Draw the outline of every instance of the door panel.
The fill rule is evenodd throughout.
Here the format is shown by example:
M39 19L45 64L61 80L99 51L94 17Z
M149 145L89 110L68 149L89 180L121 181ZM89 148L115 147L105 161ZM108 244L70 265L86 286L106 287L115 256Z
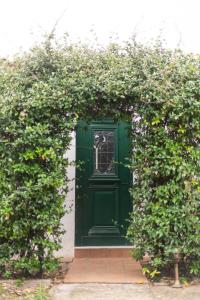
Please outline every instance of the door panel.
M81 170L77 170L76 181L76 245L122 245L127 243L123 236L125 232L126 220L131 209L131 205L130 196L128 190L130 186L131 178L129 170L122 165L130 154L131 145L128 135L128 125L125 123L116 123L109 121L94 122L89 125L83 122L79 123L77 131L77 161L81 161Z
M113 221L115 221L118 219L117 214L117 209L118 205L117 200L117 196L115 190L105 190L102 186L101 189L96 188L92 193L92 204L93 208L92 212L93 222L92 226L109 226L113 225Z

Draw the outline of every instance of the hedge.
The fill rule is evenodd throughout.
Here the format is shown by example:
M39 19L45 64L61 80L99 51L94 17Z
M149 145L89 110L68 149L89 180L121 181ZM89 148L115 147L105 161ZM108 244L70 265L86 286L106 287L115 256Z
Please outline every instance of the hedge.
M89 121L93 119L108 116L116 120L123 119L132 122L132 132L133 150L132 157L128 164L134 175L134 181L130 192L133 200L133 211L130 215L127 237L134 246L134 255L138 260L146 253L150 256L152 267L159 268L171 261L173 252L179 252L188 264L191 273L196 274L200 273L200 211L199 207L200 193L200 151L199 147L200 131L200 55L187 54L177 49L173 51L163 48L161 44L147 46L138 44L134 41L127 41L124 45L112 44L105 48L90 48L84 45L57 43L49 38L40 45L34 48L27 53L10 61L0 60L0 217L0 272L5 276L17 273L28 275L41 275L45 272L49 272L56 266L55 251L59 249L63 230L61 219L66 212L64 201L68 181L66 171L69 161L64 155L70 144L70 133L76 129L77 120L83 118Z

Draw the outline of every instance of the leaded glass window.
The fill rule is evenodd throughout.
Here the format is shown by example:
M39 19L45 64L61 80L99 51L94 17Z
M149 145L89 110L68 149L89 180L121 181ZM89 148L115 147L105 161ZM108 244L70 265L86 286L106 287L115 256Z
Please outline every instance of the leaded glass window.
M96 175L100 174L105 175L114 174L115 172L114 164L115 154L114 132L115 131L107 130L95 130L94 133L93 147L94 151L93 152L93 156L94 174Z

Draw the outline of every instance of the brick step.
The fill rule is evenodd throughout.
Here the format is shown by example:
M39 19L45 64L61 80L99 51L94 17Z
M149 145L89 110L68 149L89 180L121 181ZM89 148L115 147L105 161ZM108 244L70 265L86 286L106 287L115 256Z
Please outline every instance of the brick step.
M104 258L125 257L131 257L131 248L75 248L75 258Z

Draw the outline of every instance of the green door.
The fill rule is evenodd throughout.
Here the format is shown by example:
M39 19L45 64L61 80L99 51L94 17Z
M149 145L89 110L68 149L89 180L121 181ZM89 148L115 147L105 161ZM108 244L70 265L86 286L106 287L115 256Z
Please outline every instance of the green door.
M113 121L103 121L99 122L94 122L89 125L80 121L77 130L77 153L76 151L77 160L81 165L81 169L77 170L76 179L76 246L126 245L127 241L124 237L126 231L128 214L131 210L131 204L129 190L132 178L128 168L123 165L130 154L131 145L128 135L129 126L125 123L120 122L115 124Z

